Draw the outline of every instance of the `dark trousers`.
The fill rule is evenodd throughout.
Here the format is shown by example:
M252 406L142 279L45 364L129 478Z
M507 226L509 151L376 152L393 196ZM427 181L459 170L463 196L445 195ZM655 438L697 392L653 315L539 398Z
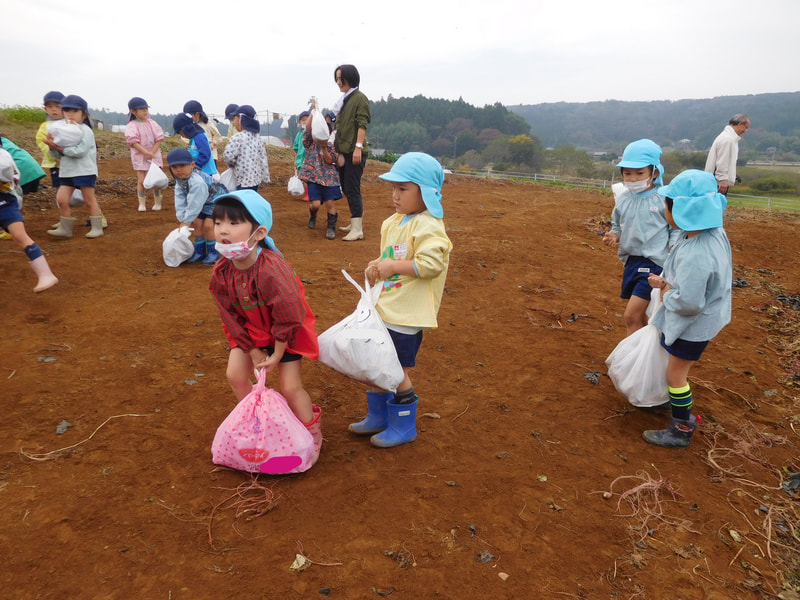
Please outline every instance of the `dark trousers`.
M342 154L346 163L338 169L342 191L346 197L348 202L352 218L361 218L363 214L363 202L361 194L361 180L366 162L366 157L362 154L361 164L354 165L352 161L352 153L348 154Z

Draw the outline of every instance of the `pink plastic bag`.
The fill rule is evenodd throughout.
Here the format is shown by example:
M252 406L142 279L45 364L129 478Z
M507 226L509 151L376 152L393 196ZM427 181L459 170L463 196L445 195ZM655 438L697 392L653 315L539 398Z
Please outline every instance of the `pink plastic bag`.
M309 430L294 414L281 394L265 386L266 373L262 370L255 370L257 381L250 393L240 401L218 428L212 444L212 459L215 464L247 472L275 474L298 473L308 470L317 460L319 451ZM320 410L315 406L315 415Z

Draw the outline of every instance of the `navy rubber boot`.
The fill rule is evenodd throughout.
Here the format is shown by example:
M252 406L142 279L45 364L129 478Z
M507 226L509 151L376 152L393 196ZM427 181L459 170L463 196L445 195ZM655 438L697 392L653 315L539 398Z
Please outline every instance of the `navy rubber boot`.
M691 415L689 420L683 420L672 417L668 428L661 430L648 430L643 432L643 437L648 443L662 447L675 448L685 448L689 446L692 437L698 425L702 419L700 416Z
M383 431L372 436L370 440L373 445L378 447L385 448L393 447L414 441L417 435L416 424L417 400L411 403L399 404L392 402L387 402L388 422L388 427Z
M202 260L206 257L206 244L204 239L201 241L194 241L194 252L192 256L185 262L189 263L194 263L198 262Z
M367 391L368 413L365 419L359 422L350 424L348 430L359 435L371 435L383 431L387 426L387 403L394 398L394 394L390 392L383 393L370 390Z

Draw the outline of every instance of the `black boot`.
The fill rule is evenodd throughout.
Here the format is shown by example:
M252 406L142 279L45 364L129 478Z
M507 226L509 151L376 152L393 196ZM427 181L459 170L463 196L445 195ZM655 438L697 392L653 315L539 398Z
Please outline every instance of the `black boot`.
M335 239L336 231L336 227L338 219L338 213L336 214L327 214L327 229L325 237L330 240Z
M315 228L317 215L318 210L315 210L309 209L310 216L308 220L308 228L313 229Z
M643 432L643 437L648 443L662 447L677 448L684 448L688 447L694 432L702 419L700 416L691 415L689 420L683 420L672 417L668 428L661 430L648 430Z

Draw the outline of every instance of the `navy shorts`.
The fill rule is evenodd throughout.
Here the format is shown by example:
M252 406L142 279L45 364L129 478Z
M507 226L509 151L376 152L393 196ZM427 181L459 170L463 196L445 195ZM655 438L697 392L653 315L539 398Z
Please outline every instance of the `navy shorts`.
M415 359L422 342L422 330L414 334L406 334L397 332L389 329L389 333L395 346L399 361L402 367L410 368L415 366Z
M8 226L13 223L18 222L24 222L21 212L18 205L16 196L12 194L3 194L9 196L13 197L13 200L6 204L0 206L0 227L8 232Z
M665 342L665 337L663 333L661 335L661 344L669 354L686 360L697 361L703 353L709 342L710 341L695 342L684 340L679 338L669 346Z
M296 354L286 351L285 351L279 363L286 363L301 360L302 356L300 354ZM266 347L259 348L264 351L269 355L272 355L274 352L274 346L266 346Z
M648 259L640 256L629 256L625 265L620 297L624 299L628 299L633 295L648 300L650 299L652 287L648 281L649 274L655 274L660 275L662 272L662 267Z
M57 188L62 184L61 180L59 176L59 167L50 168L52 186Z
M87 176L65 177L59 177L61 185L75 188L90 187L95 188L97 176L95 175L85 175Z
M337 200L342 198L342 194L340 186L323 186L319 184L311 182L307 182L309 200L318 200L324 202L330 200Z

